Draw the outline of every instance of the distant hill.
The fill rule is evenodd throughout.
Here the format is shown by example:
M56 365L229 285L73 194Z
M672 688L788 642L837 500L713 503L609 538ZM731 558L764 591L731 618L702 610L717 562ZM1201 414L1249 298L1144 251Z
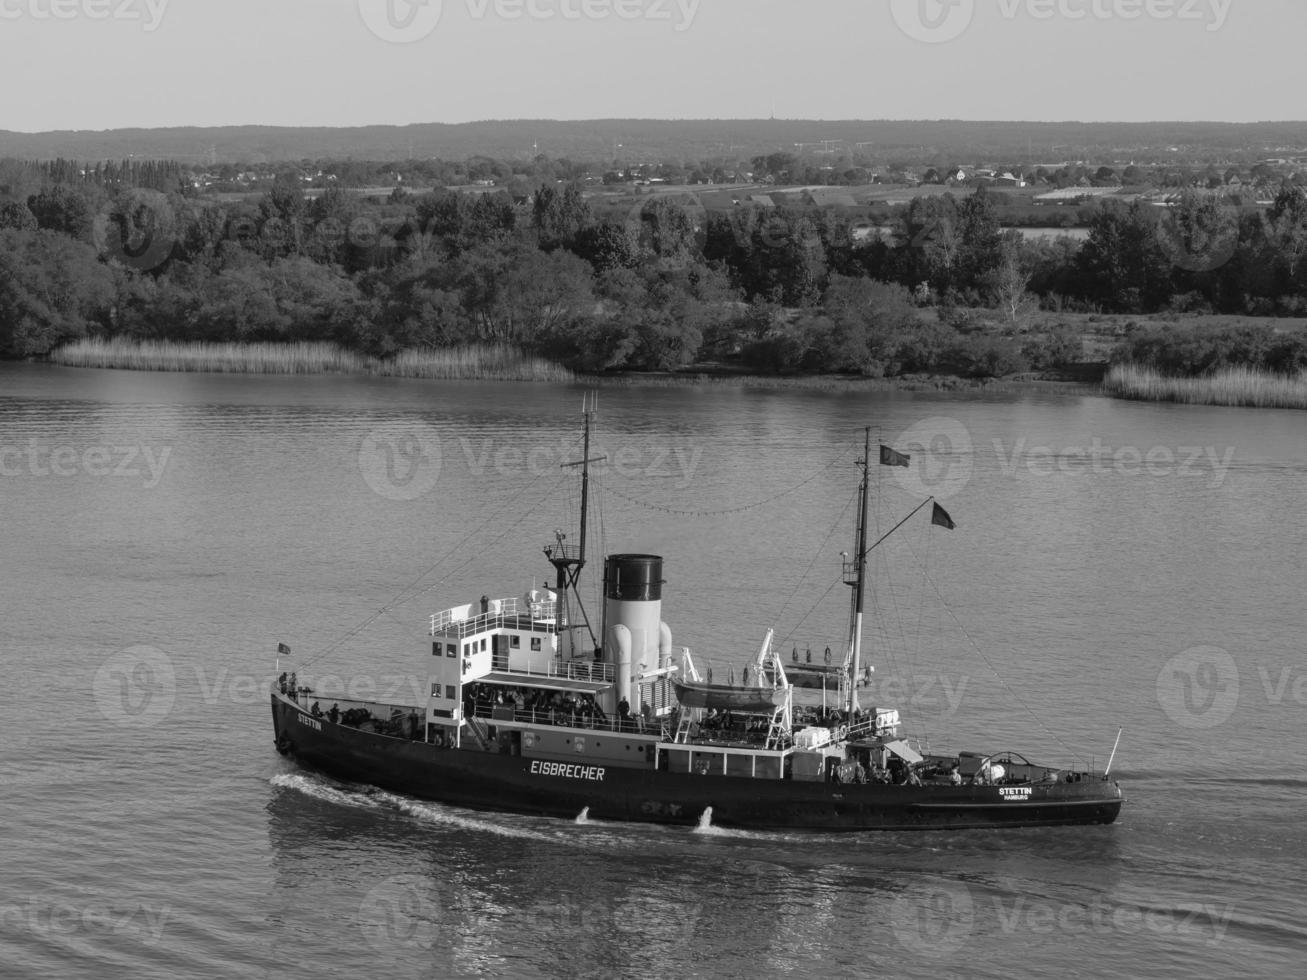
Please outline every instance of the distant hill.
M1307 156L1307 121L1241 124L1180 122L1132 123L802 120L601 120L581 121L517 120L340 128L250 126L45 132L33 134L0 131L0 156L33 159L119 160L128 158L171 159L189 163L262 163L310 159L400 160L434 158L459 160L480 154L506 160L530 158L536 153L594 163L716 159L741 160L776 151L817 153L833 149L846 156L855 151L878 160L1039 163L1073 160L1157 162L1169 159L1185 162Z

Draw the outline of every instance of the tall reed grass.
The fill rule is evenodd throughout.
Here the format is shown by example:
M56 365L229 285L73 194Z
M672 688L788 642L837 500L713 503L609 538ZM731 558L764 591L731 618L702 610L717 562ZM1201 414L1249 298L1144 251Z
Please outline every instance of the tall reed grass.
M472 345L448 349L430 350L405 350L392 359L373 361L369 367L372 372L380 375L413 378L463 380L571 382L575 378L571 371L555 363L523 353L506 345Z
M280 374L310 374L366 371L366 360L332 343L218 343L139 340L116 338L107 340L91 338L77 341L51 352L50 361L66 366L161 371Z
M1104 391L1118 397L1138 400L1174 402L1184 404L1246 407L1307 409L1307 370L1293 376L1281 375L1249 368L1231 368L1206 376L1191 378L1176 378L1164 376L1149 368L1128 364L1112 367L1104 381Z
M367 373L388 376L450 380L533 381L570 382L573 374L563 367L503 345L476 345L444 350L406 351L391 359L372 359L327 342L265 343L212 343L90 338L73 342L52 352L50 361L66 366L161 371L278 374Z

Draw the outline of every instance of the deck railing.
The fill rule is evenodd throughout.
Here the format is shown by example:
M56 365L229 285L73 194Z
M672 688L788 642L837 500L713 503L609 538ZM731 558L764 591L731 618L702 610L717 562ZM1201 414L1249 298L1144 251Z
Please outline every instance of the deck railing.
M430 635L454 635L461 639L474 634L507 627L522 628L525 622L528 628L544 631L555 627L557 614L557 601L521 602L516 596L489 601L487 610L473 615L467 606L443 611L432 615L430 625Z
M529 663L526 667L495 666L495 673L519 676L524 679L561 679L601 684L612 684L616 678L616 667L611 664L586 660L559 661L551 659L545 664L532 667Z

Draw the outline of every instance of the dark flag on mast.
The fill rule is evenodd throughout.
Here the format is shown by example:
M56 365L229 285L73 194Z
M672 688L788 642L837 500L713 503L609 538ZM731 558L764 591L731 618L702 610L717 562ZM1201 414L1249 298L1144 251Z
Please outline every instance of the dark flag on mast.
M950 530L955 529L956 525L944 508L937 503L933 503L932 524L940 526Z
M906 454L902 454L889 447L882 444L880 447L880 465L904 467L909 467L910 460L910 456Z

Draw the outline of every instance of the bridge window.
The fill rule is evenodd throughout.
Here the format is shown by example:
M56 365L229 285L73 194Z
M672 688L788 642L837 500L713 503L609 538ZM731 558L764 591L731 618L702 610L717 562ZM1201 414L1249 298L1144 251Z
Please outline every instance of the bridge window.
M510 636L510 647L514 649L519 649L521 645L521 637L515 634Z
M542 649L541 644L541 638L537 637L533 637L531 640L531 651L539 651Z

